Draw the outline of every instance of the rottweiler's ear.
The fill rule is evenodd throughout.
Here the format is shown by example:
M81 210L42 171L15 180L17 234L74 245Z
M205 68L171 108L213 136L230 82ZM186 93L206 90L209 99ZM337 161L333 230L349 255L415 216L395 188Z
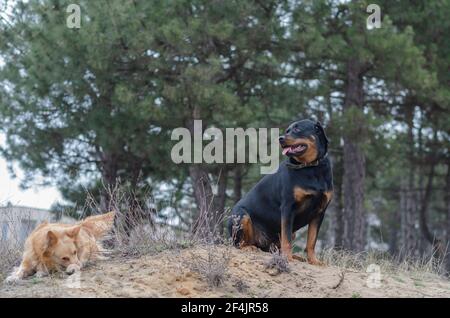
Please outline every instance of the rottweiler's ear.
M322 142L325 148L325 153L327 150L327 148L329 141L327 137L323 127L319 121L317 121L315 125L315 129L318 136Z

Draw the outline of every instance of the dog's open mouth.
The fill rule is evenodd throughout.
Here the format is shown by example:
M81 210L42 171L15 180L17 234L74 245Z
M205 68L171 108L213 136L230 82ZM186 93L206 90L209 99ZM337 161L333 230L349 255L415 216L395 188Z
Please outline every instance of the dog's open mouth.
M297 155L302 153L307 149L307 145L303 144L299 144L297 145L292 145L283 147L282 153L284 154L282 155L289 155L293 154Z

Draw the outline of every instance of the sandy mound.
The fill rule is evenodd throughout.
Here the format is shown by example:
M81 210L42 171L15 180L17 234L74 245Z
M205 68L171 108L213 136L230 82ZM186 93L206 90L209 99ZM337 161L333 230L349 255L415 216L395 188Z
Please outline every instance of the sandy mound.
M297 260L289 265L290 271L279 273L273 269L267 269L266 265L272 256L261 251L249 250L243 251L228 247L220 247L209 253L204 246L177 251L165 251L155 255L144 256L139 258L115 258L90 265L77 277L60 274L45 278L32 278L13 286L0 284L0 297L450 297L450 281L434 276L420 276L404 273L382 274L379 288L368 288L367 283L370 274L328 266L323 267L313 266ZM215 258L217 267L226 263L224 256L229 261L223 283L218 287L210 287L203 272L199 273L193 270L199 259Z

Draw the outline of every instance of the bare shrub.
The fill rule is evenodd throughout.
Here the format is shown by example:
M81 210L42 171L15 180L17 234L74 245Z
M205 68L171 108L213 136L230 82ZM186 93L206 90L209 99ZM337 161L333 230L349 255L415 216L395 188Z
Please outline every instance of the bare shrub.
M92 195L88 194L86 206L90 213L104 213L108 210L116 211L116 216L113 237L110 241L116 250L126 255L140 255L175 248L183 248L196 245L208 244L229 244L224 234L227 211L213 211L214 196L203 199L200 210L194 220L186 219L192 224L186 223L187 227L181 226L175 222L169 222L165 219L158 219L157 205L150 192L141 189L138 195L134 189L118 181L112 186L103 185L103 201L99 204Z
M198 252L191 252L189 259L185 261L185 265L191 270L197 273L204 278L210 287L220 287L226 279L231 257L230 246L221 246L213 244L207 244L203 250L205 254Z
M25 219L31 220L31 215L16 215L11 211L7 209L2 211L1 220L3 225L4 223L8 231L8 235L6 239L0 239L0 282L4 280L10 273L13 269L14 266L18 266L20 262L24 246L24 241L19 232L18 224Z
M155 222L155 215L157 215L156 205L149 190L138 196L136 192L123 185L119 181L112 187L103 186L106 195L109 199L106 205L108 209L116 212L116 216L114 224L114 228L110 236L105 239L106 243L114 248L114 251L123 256L140 256L178 247L186 247L187 241L182 234L177 234L170 225ZM86 204L87 208L96 213L102 213L106 212L104 207L96 201L92 195L88 193Z
M178 228L166 223L154 221L157 215L156 206L150 193L146 194L142 200L142 194L139 199L135 193L126 187L121 186L119 181L112 187L103 187L109 202L105 205L116 212L115 226L111 238L114 250L122 256L138 256L160 252L169 249L176 249L194 246L200 246L195 250L190 252L190 256L182 265L204 277L211 287L217 287L222 284L228 271L231 254L229 241L224 236L224 224L226 220L226 213L214 213L210 211L202 211L192 224L189 231L175 230ZM99 204L92 195L88 194L86 207L95 213L105 213L104 205Z
M22 254L23 248L23 244L19 244L14 242L0 242L0 283L10 274L14 267L19 265Z
M189 238L190 244L201 247L195 252L190 252L190 257L186 260L184 265L204 278L210 287L220 287L226 279L229 268L229 264L231 259L231 241L225 237L223 230L224 224L227 220L227 213L222 213L207 211L203 211L191 227Z
M217 211L213 211L209 212L205 212L201 213L191 227L190 234L190 241L194 244L228 244L229 242L224 233L224 225L229 218L227 210L225 213L220 213Z
M265 263L265 268L269 270L273 270L275 271L275 275L283 273L289 273L290 271L289 262L286 256L282 255L279 250L276 246L272 246L270 252L271 252L271 256L269 260Z

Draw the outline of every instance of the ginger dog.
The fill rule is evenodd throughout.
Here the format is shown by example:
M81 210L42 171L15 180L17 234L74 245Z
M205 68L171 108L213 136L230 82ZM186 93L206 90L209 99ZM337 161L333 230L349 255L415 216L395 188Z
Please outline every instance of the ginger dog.
M98 240L106 234L112 228L114 220L115 212L88 217L84 220L74 225L61 224L44 222L39 225L30 235L25 242L24 251L21 264L6 280L8 282L18 281L34 274L38 277L43 277L54 271L64 271L68 274L72 274L81 269L88 261L103 258L100 254L103 250L102 246Z

